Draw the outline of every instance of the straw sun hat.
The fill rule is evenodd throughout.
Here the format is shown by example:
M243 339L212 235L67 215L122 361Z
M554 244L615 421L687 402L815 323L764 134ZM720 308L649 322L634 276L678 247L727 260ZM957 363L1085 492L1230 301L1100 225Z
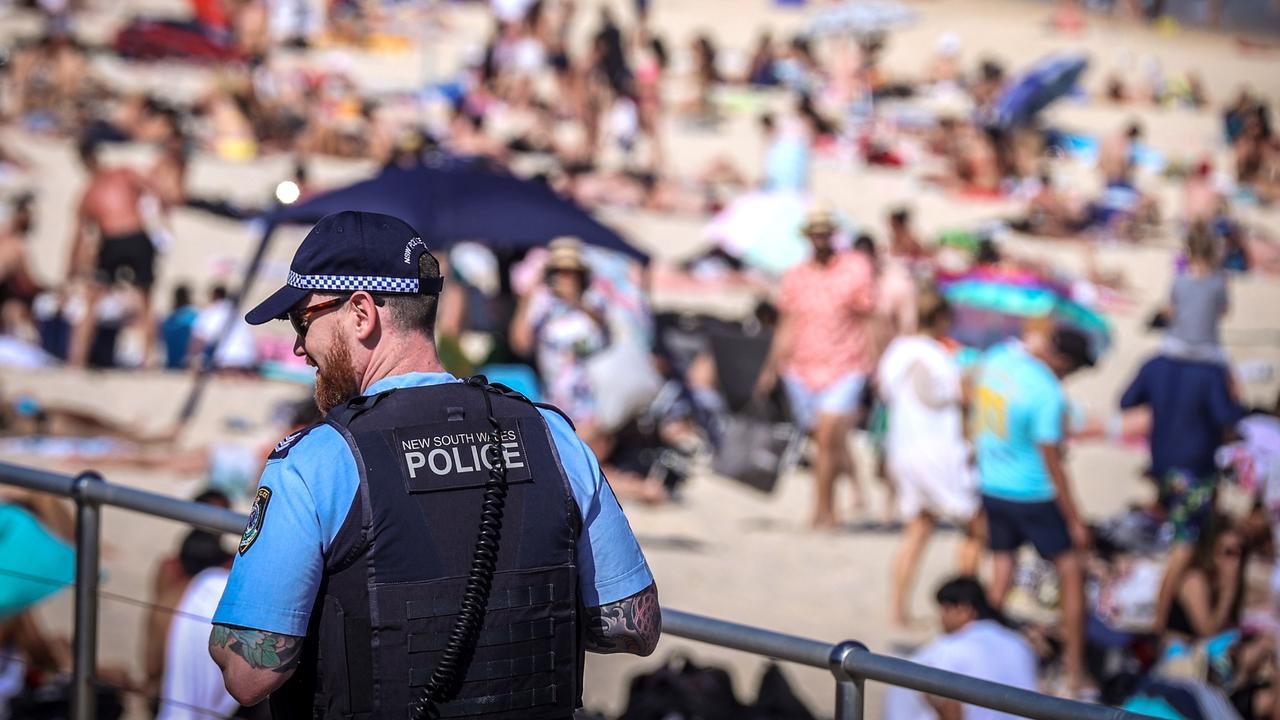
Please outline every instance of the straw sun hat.
M804 234L828 234L834 232L837 227L837 221L834 212L825 205L819 204L810 209L804 219L801 230Z
M586 274L590 271L584 259L582 244L577 238L569 237L560 237L551 241L548 246L549 252L545 267L546 272L568 271Z

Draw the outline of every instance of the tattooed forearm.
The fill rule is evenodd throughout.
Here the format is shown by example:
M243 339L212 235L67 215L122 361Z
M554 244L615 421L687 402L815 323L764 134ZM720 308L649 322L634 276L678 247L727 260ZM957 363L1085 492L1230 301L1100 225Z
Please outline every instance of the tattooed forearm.
M303 638L256 630L218 625L213 625L209 643L211 648L223 647L244 659L252 669L267 669L282 673L291 671L299 661Z
M627 653L646 656L652 653L656 646L661 632L661 613L655 584L651 584L648 588L623 600L586 610L586 649L599 653Z

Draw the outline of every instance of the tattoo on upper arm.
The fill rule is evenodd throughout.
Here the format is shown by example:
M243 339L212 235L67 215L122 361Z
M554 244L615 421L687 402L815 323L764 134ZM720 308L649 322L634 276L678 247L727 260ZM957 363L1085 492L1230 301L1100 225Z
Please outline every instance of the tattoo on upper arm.
M657 644L661 631L661 616L656 585L652 584L643 591L617 602L586 609L587 637L587 649L599 653L628 653L642 655L649 655Z
M297 664L300 658L303 638L299 637L257 630L219 625L213 625L209 643L211 647L224 647L242 658L254 669L269 669L281 673L291 671Z

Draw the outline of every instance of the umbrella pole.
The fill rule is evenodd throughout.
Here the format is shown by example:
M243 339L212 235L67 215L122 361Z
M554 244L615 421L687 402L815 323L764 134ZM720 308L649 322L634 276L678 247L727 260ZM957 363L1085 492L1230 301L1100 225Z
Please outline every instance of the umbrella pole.
M181 426L190 420L197 410L205 388L211 378L214 365L212 359L218 348L227 338L238 319L237 316L244 297L254 281L259 271L275 229L275 225L270 225L265 230L255 249L238 290L229 298L232 304L232 310L214 342L205 350L205 354L211 360L200 363L195 379L178 417L178 425Z

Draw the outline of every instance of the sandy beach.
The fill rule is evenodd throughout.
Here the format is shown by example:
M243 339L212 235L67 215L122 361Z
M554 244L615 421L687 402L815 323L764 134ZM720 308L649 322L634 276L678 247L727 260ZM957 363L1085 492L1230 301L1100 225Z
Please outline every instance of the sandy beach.
M935 633L931 594L953 565L958 535L944 532L928 549L912 605L918 623L908 632L891 631L887 583L899 533L874 526L884 499L869 475L869 452L859 445L862 483L871 489L871 510L836 533L812 533L805 526L813 487L803 471L782 478L776 493L767 497L704 471L688 482L678 502L664 506L627 505L628 516L655 573L664 605L823 640L857 639L878 652L923 642ZM918 75L943 32L959 35L965 66L991 55L1015 70L1054 50L1083 49L1093 60L1084 87L1096 94L1108 70L1129 71L1150 56L1169 74L1199 71L1211 96L1209 109L1131 107L1064 101L1049 111L1049 122L1093 135L1113 133L1132 117L1142 121L1148 143L1168 159L1193 163L1205 154L1227 164L1219 108L1246 84L1274 105L1280 101L1280 51L1243 54L1235 36L1188 29L1165 31L1095 17L1079 36L1061 36L1048 30L1049 4L1008 0L915 0L920 21L890 36L884 65L888 74ZM1112 315L1115 343L1096 368L1067 382L1068 395L1091 412L1107 413L1139 363L1159 340L1143 326L1168 289L1180 240L1170 220L1162 234L1138 245L1111 243L1095 246L1098 267L1123 275L1133 303ZM1017 203L965 200L924 185L915 169L853 168L820 159L814 167L814 193L881 237L888 208L908 203L925 237L1016 212ZM153 565L174 549L184 527L111 509L105 511L101 628L101 660L138 669L143 609L114 597L145 599ZM189 375L156 371L0 370L0 384L6 393L28 393L48 402L78 406L154 431L175 419L193 379ZM67 256L75 204L84 180L70 143L7 131L2 139L31 160L30 182L41 201L30 248L35 271L44 280L60 279ZM256 241L254 227L178 208L172 222L178 242L161 260L156 297L163 305L174 282L189 281L203 287L218 279L234 280ZM1232 280L1232 309L1222 332L1233 361L1272 368L1242 385L1246 402L1272 403L1280 386L1280 282L1251 274ZM724 49L746 54L758 30L769 26L779 36L804 25L807 15L758 0L656 1L652 22L681 48L698 29L712 33ZM391 57L347 53L343 61L364 88L398 89L416 86L430 67L449 68L486 32L483 6L449 6L450 32L422 48ZM630 676L678 654L730 667L741 698L753 698L763 659L665 637L653 658L591 657L587 664L586 708L611 713L622 710ZM307 394L305 387L281 382L220 378L213 382L181 445L192 449L226 437L228 419L250 427L248 436L269 444L271 406ZM1150 494L1140 475L1146 451L1088 441L1072 446L1068 466L1088 517L1103 518ZM692 174L717 155L731 155L750 173L759 174L762 149L753 112L732 112L716 131L696 130L672 121L666 130L673 170ZM202 156L194 158L189 184L201 193L260 203L290 168L288 157L270 157L239 165ZM705 247L701 220L616 210L602 217L658 259L679 260ZM103 72L138 86L164 87L176 97L191 96L207 76L203 69L133 69L103 58ZM1069 270L1084 270L1081 242L1014 237L1005 247ZM186 498L198 491L201 480L158 472L109 471L113 481ZM281 232L247 300L256 301L278 285L302 230ZM702 296L668 292L652 298L658 308L689 307L733 314L750 307L749 295ZM831 714L833 682L822 670L786 669L811 709ZM339 185L372 172L369 163L318 158L311 164L316 187ZM99 32L137 10L170 6L151 0L88 13L85 32ZM71 596L65 591L39 611L51 628L70 634ZM1139 178L1175 218L1179 190L1164 178L1148 175ZM1280 209L1241 207L1239 217L1280 233ZM3 459L72 472L76 467L39 457L17 456ZM129 147L109 154L111 161L143 162L147 152ZM869 717L875 717L883 688L871 685ZM0 34L20 32L30 18L17 17ZM592 19L598 2L582 2L582 19Z

